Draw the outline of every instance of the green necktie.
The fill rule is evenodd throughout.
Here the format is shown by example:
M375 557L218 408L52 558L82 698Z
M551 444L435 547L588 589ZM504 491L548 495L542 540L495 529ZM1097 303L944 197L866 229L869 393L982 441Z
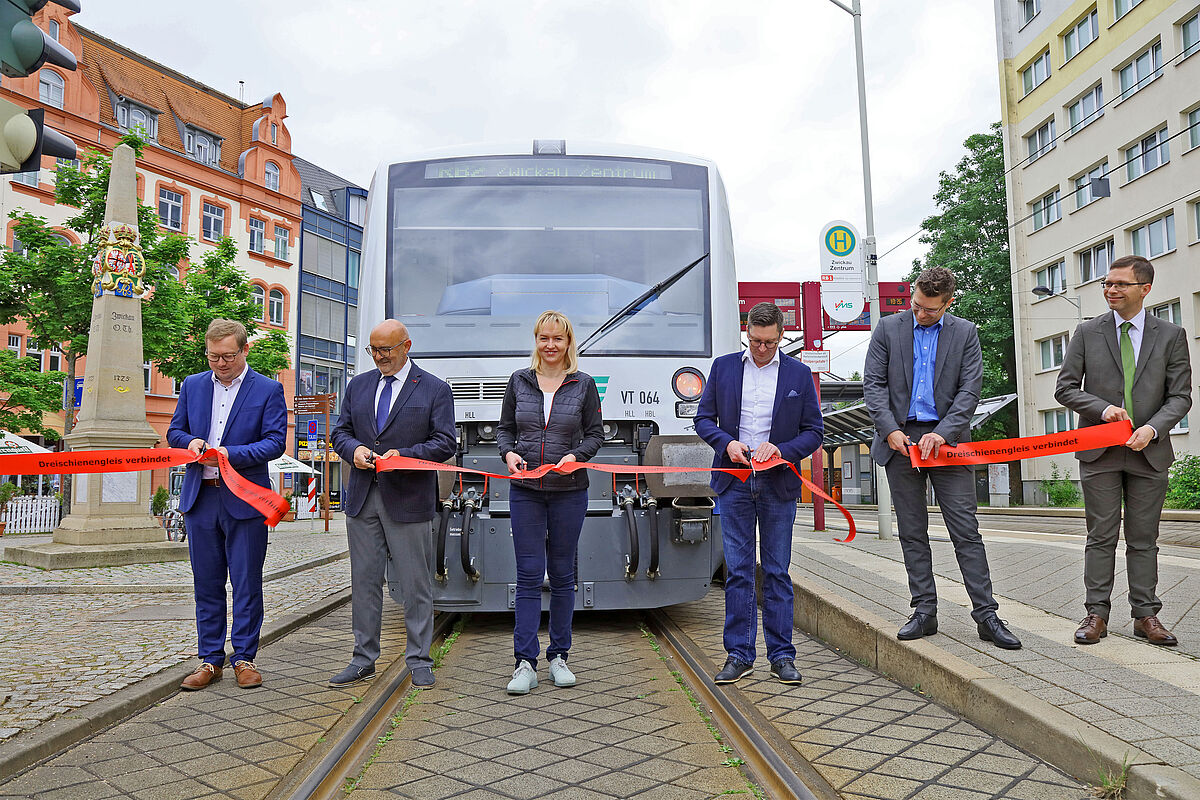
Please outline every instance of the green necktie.
M1136 366L1136 360L1132 341L1129 331L1134 323L1126 321L1121 324L1120 346L1122 366L1124 375L1124 400L1125 408L1132 421L1133 417L1132 412L1133 408L1132 391Z

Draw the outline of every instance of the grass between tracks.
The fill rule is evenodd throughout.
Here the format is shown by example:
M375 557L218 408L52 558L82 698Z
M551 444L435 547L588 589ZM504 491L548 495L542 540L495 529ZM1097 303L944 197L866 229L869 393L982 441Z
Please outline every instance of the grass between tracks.
M345 795L349 795L356 789L367 772L375 762L387 744L393 740L395 731L404 718L409 708L416 703L423 689L415 688L407 694L399 711L391 717L387 731L379 737L371 754L366 760L356 776L346 778L342 790ZM469 617L464 615L456 622L452 631L431 654L433 659L435 669L441 666L443 660L450 652L454 644L464 630ZM354 701L359 703L359 697Z
M723 753L732 754L734 750L726 744L722 735L710 716L694 693L684 680L681 671L668 668L671 675L718 745ZM722 766L736 767L745 781L749 792L759 800L766 800L766 793L747 774L743 768L745 763L743 759L732 755L722 762ZM655 637L644 624L638 623L643 636L659 658L664 664L668 661ZM732 794L735 792L727 791L722 794Z

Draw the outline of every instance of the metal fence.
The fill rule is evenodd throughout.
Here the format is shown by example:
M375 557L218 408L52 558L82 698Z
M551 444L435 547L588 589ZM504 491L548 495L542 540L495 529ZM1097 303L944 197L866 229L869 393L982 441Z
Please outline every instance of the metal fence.
M5 533L30 533L53 532L60 522L61 512L59 501L54 496L17 496L9 501L3 514L0 514L0 519L6 523Z

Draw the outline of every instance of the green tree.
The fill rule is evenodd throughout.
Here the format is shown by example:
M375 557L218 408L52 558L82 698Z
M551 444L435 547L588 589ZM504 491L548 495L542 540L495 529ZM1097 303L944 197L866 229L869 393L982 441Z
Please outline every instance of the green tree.
M204 353L204 335L212 319L223 318L242 322L252 338L258 333L262 310L252 297L248 276L233 263L238 251L232 239L225 237L203 256L201 263L190 268L183 283L168 284L164 288L168 295L168 305L177 316L179 324L171 349L156 356L159 372L180 381L189 375L209 369ZM261 373L272 376L290 364L290 350L287 336L279 330L271 330L253 340L247 360L251 367Z
M964 143L967 153L957 164L953 173L942 172L934 199L941 212L923 220L920 241L931 246L923 259L914 260L910 281L926 268L945 267L955 274L958 286L953 313L977 324L984 359L983 398L1016 392L1016 375L1007 210L1004 186L1005 171L1000 123L994 123L988 132L971 135ZM1010 405L975 433L978 439L1008 438L1019 435L1015 408Z
M41 372L38 360L31 357L20 357L6 349L0 351L0 428L11 431L26 431L45 436L48 440L57 440L58 432L44 424L44 414L62 410L64 373L59 371Z

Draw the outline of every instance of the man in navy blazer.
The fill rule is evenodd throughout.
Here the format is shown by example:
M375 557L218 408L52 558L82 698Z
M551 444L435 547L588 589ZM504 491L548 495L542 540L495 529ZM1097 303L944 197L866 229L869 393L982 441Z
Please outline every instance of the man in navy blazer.
M431 649L433 625L433 521L437 500L437 473L400 470L376 473L375 458L402 456L443 463L457 450L453 398L449 385L418 366L406 357L412 345L406 326L391 318L374 327L367 350L378 367L354 377L347 385L338 421L332 433L332 445L344 462L352 465L343 496L352 574L352 624L355 642L351 664L329 680L330 686L347 686L373 678L380 647L384 571L387 563L403 591L406 633L406 660L414 686L433 686Z
M785 684L801 683L792 642L793 592L788 570L791 558L792 530L802 483L785 465L751 475L745 483L726 473L714 473L710 485L718 493L726 568L724 646L728 654L724 668L714 677L717 684L733 683L751 673L755 657L757 614L755 599L755 534L757 525L763 577L763 626L771 674ZM797 465L819 447L823 439L823 423L810 369L795 359L779 353L784 323L782 312L772 303L761 303L752 308L747 319L748 350L716 358L695 418L695 430L715 451L713 467L745 467L778 456Z
M249 348L245 326L238 322L216 318L207 329L205 342L210 371L189 376L183 382L167 436L170 446L212 455L187 466L178 507L185 515L194 585L200 666L180 684L184 690L199 690L221 677L225 657L226 621L226 576L233 588L232 640L234 669L240 688L261 686L262 675L254 665L263 617L262 573L267 544L265 516L235 497L221 479L214 450L225 454L231 466L248 480L269 488L268 463L284 453L288 413L281 384L250 369L245 361Z

